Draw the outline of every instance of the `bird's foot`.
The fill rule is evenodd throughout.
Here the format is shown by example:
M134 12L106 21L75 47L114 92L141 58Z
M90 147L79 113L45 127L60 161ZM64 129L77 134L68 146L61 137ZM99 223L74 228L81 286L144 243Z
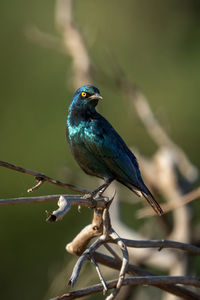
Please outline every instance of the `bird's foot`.
M88 193L83 195L83 199L97 199L101 197L104 191L100 191L96 192L97 191L92 191L94 192Z
M84 199L96 199L100 198L105 191L112 181L113 180L108 180L110 181L107 181L102 185L93 191L88 193L83 196Z
M82 198L85 199L90 199L92 203L92 208L96 208L96 200L95 202L96 194L92 192L90 193L84 194Z
M92 196L94 197L92 198L96 199L100 198L102 196L103 192L99 191L101 192L98 192Z
M89 193L85 194L81 197L84 199L88 199L93 198L93 197L92 193Z

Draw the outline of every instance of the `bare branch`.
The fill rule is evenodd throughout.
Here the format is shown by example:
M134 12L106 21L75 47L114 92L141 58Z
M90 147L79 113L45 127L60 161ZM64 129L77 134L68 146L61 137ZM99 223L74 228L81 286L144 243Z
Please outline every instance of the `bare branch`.
M45 202L58 201L60 196L61 195L46 195L48 196L44 196L28 197L11 198L9 199L0 199L0 206L10 205L14 205L30 203L36 203ZM77 199L77 197L79 198L82 196L75 196ZM67 197L70 195L63 195ZM72 197L74 197L73 194Z
M11 205L27 203L36 203L52 201L58 201L61 195L50 195L46 196L28 197L15 198L7 199L1 199L0 202L0 206L3 205ZM64 195L66 194L62 195L66 200L66 201L70 201L70 205L75 205L79 206L79 205L90 208L94 208L94 206L95 204L97 208L104 208L106 204L106 203L103 197L102 197L98 199L84 199L83 196L79 195Z
M90 60L86 46L82 35L80 31L73 21L72 9L73 1L69 0L68 1L64 0L56 0L56 24L58 29L62 35L64 44L66 48L66 54L72 56L73 70L73 76L72 83L76 89L83 85L87 83L91 83L90 68Z
M106 300L110 300L115 298L115 297L119 292L122 285L123 284L126 272L129 262L129 257L127 248L125 244L116 232L112 229L111 230L110 237L115 241L121 250L122 252L123 258L119 275L118 281L116 285L116 287L112 293L106 298Z
M67 244L66 247L66 251L71 254L80 256L85 250L91 239L102 234L102 215L103 211L102 208L96 208L94 211L92 223L88 225L84 228L81 231L73 240L72 242Z
M101 212L103 227L102 235L87 249L84 252L78 260L74 268L70 279L69 284L73 286L76 282L80 273L83 263L88 259L93 259L96 255L95 251L102 245L108 243L106 242L111 242L117 244L122 251L123 260L122 261L117 258L117 262L121 265L120 270L118 281L114 290L106 299L109 300L114 299L121 287L124 281L125 275L128 268L129 264L128 252L126 246L137 247L139 246L138 241L136 241L121 239L117 233L114 230L111 225L108 207L103 210L103 216ZM88 241L88 237L87 230L91 228L89 224L75 239L77 245L83 244L85 248ZM143 248L149 247L149 245L159 248L159 250L170 245L170 241L164 242L166 241L158 241L152 242L142 241L141 244ZM171 242L174 249L179 247L184 250L190 249L190 252L200 254L200 249L197 247L188 247L184 243ZM99 274L100 280L106 282L104 281ZM71 244L71 247L73 244L73 240ZM80 244L80 238L82 239ZM86 238L84 241L84 236Z
M159 251L165 248L172 248L186 251L192 254L195 254L200 255L200 247L199 247L189 244L174 241L166 240L142 240L134 240L122 239L124 243L127 247L140 248L158 248ZM108 242L113 242L112 240Z
M96 269L98 275L101 283L102 283L103 287L103 295L105 295L105 294L108 290L107 284L106 283L101 273L100 269L98 265L93 257L91 257L91 261L94 265Z
M94 259L93 255L95 251L96 250L102 245L111 239L112 240L118 245L122 252L123 258L120 270L118 281L116 287L112 293L105 299L109 300L114 299L121 287L124 279L125 278L126 270L128 265L129 259L127 248L120 237L117 234L112 227L110 221L109 211L108 210L112 201L112 200L107 202L107 206L106 207L103 211L102 218L102 224L103 226L102 235L94 242L92 244L88 249L86 249L78 260L74 268L70 279L69 283L72 287L76 282L80 273L81 268L85 260L89 258L92 260ZM100 280L104 282L100 275ZM82 239L83 238L83 234L80 235ZM88 237L86 234L86 238L88 241ZM80 242L83 243L83 241Z
M81 268L83 264L94 252L97 249L101 246L102 242L102 240L101 239L97 239L89 248L84 251L84 252L78 260L72 272L72 274L68 284L72 286L76 283L77 280L81 270Z
M85 194L85 193L89 193L90 191L81 187L65 183L54 179L44 174L32 170L17 166L8 162L0 161L0 166L7 168L23 173L31 175L35 177L37 181L46 181L51 183L55 185L62 186L60 187L66 188ZM34 187L28 190L30 192L36 188Z
M184 177L186 177L189 182L193 182L197 179L198 175L198 171L196 167L190 162L187 156L182 149L173 142L159 123L157 119L156 119L146 98L139 89L135 86L129 83L129 81L123 75L123 78L119 77L118 80L120 82L121 88L124 94L129 97L129 99L134 106L135 109L145 128L154 142L160 147L166 147L170 148L173 152L178 166L181 173Z
M110 244L104 244L104 246L111 254L114 258L120 262L121 262L121 260L117 253L108 245Z
M120 270L120 275L115 289L107 299L113 299L118 292L120 288L124 281L124 277L126 270L129 274L132 265L128 265L128 258L122 265L118 258L117 260L109 257L109 262L104 260L107 256L100 254L96 252L93 254L92 253L101 245L100 238L92 244L92 252L90 248L86 250L84 256L79 259L76 265L71 278L73 285L77 279L81 269L83 262L92 255L94 254L95 260L113 268L116 268ZM129 246L134 247L132 246L139 247L140 244L142 247L146 247L150 246L155 247L161 249L170 245L174 248L190 251L191 253L200 254L200 248L194 246L176 242L170 241L135 241L122 239L123 243ZM172 293L176 295L182 295L182 290L179 289L179 287L173 287L175 286L169 287L163 286L159 288L161 288ZM141 273L141 269L135 266L131 273L138 274L144 273L149 274L143 270ZM187 298L189 293L190 296L192 292L183 290L185 297L181 297L184 299L199 299L194 297L193 298ZM115 234L111 237L115 239L111 241L117 243L118 242L117 237L115 238ZM107 241L104 237L104 243ZM123 260L126 255L123 254ZM103 256L103 262L101 261ZM113 260L115 263L113 266ZM112 262L111 264L110 266L110 262ZM99 258L100 255L100 260Z
M160 288L161 289L177 296L179 296L183 299L191 300L192 299L199 299L197 295L191 291L183 287L172 285L165 285L159 286L155 285L155 286ZM96 261L108 267L118 270L120 270L121 266L121 262L111 257L95 251L94 256ZM153 274L137 266L130 264L129 264L127 268L127 273L130 274L138 276L153 276Z
M161 285L181 284L193 286L198 287L200 287L200 280L197 279L192 277L176 276L140 276L138 277L131 277L125 278L122 285L157 285L157 286ZM61 296L51 299L52 300L69 300L78 298L100 292L104 289L103 288L102 284L98 284L87 288L75 291L70 292ZM107 286L109 290L110 289L116 288L117 282L117 280L114 280L107 282ZM199 296L194 294L194 297L191 297L190 300L195 299L200 299L200 297ZM183 299L190 299L187 297L183 297Z
M138 248L157 248L159 251L165 248L171 248L179 250L187 251L189 253L193 254L200 255L200 248L196 246L189 244L174 241L164 240L159 240L155 241L151 240L139 240L121 239L123 242L127 247ZM100 231L101 223L101 217L96 223L92 222L92 224L84 228L75 238L71 243L66 246L68 247L67 251L72 254L80 255L80 252L76 250L78 248L79 250L82 248L80 245L83 243L87 245L88 241L88 236L90 237L89 241L90 240L94 237L101 234L102 232L102 228ZM115 258L121 261L118 256L114 251L107 243L102 244L106 247ZM115 243L118 241L111 239L108 238L107 242L111 243ZM98 232L94 234L94 228L98 230ZM80 246L79 247L76 246L78 245Z

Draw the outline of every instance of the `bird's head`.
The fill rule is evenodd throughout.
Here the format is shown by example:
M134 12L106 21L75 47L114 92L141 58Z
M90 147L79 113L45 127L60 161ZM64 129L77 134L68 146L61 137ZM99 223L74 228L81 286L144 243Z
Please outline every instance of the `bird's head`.
M100 99L103 99L99 91L96 87L89 85L87 85L80 87L75 93L69 108L69 111L76 109L84 110L93 109L94 109Z

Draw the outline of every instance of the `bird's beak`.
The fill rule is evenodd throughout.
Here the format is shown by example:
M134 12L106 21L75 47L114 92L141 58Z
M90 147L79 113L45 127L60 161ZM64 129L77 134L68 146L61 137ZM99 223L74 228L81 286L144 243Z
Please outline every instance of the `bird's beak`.
M102 100L103 98L100 94L96 93L92 95L89 97L89 100Z

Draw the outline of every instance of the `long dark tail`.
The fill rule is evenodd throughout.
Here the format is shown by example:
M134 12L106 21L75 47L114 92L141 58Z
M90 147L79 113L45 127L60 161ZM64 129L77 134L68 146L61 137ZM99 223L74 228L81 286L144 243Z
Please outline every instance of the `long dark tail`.
M142 191L141 192L144 197L154 210L160 217L163 213L163 211L161 207L155 199L154 197L148 189L148 194Z
M151 193L147 187L144 183L142 179L141 177L140 181L140 185L139 183L137 188L133 185L127 182L125 182L118 180L119 181L126 186L138 196L140 197L142 195L147 201L158 215L160 216L164 213L161 207L155 199L153 195Z

